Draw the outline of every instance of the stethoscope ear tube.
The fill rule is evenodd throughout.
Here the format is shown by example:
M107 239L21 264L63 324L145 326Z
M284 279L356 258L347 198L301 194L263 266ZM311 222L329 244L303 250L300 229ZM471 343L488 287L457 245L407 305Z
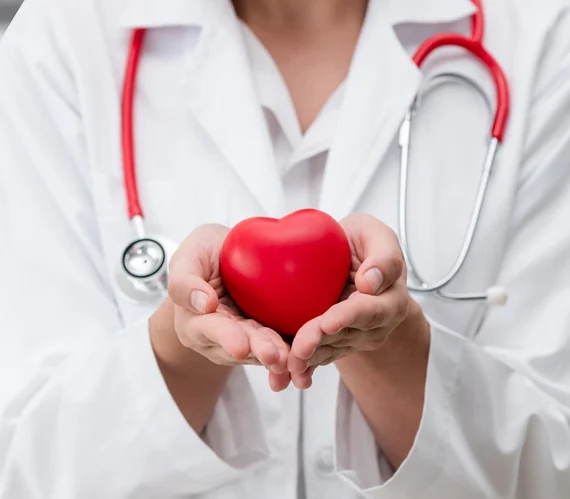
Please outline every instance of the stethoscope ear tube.
M463 243L458 256L448 273L434 283L428 283L422 276L413 260L410 248L407 225L407 203L410 151L413 116L417 106L417 97L407 113L400 129L399 142L401 153L398 217L400 240L410 279L408 286L410 291L420 293L430 293L443 300L460 301L484 301L490 305L504 305L507 300L506 290L499 286L489 288L483 293L454 294L446 292L444 288L456 278L463 267L471 249L487 191L490 177L495 164L498 150L505 133L509 116L510 100L508 83L505 74L498 63L483 45L484 27L484 15L482 1L473 0L476 10L472 20L472 32L470 37L457 34L440 34L427 39L418 49L414 55L413 60L420 69L427 57L440 47L449 46L461 47L466 50L486 67L493 79L495 88L497 105L495 110L491 136L483 166L476 199ZM456 78L472 87L488 102L485 92L473 81L463 76L446 74L445 76Z
M447 293L443 291L439 291L433 292L433 295L438 298L445 301L462 302L470 302L475 301L480 302L484 302L489 306L505 306L508 300L508 294L506 288L499 286L491 286L483 293L466 293L462 294L458 293Z
M449 272L434 283L429 283L422 278L414 261L410 248L407 223L407 205L410 149L413 112L415 108L415 103L408 112L400 129L399 143L401 151L399 201L399 232L402 251L407 265L409 278L408 289L413 292L420 293L431 293L435 296L444 300L455 301L484 301L491 305L504 305L507 300L507 294L505 289L501 287L490 288L484 293L456 294L446 293L443 289L455 279L463 267L471 250L474 237L476 233L490 178L496 159L499 143L498 139L491 138L483 166L476 199L470 219L465 238L458 256ZM419 283L414 285L413 281ZM477 87L473 82L473 86Z

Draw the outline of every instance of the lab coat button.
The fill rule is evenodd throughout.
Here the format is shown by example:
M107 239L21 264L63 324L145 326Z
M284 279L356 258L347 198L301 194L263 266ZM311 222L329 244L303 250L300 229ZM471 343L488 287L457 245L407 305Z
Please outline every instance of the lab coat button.
M316 457L316 466L319 471L323 473L332 473L334 469L334 459L333 450L330 448L322 448L318 453Z

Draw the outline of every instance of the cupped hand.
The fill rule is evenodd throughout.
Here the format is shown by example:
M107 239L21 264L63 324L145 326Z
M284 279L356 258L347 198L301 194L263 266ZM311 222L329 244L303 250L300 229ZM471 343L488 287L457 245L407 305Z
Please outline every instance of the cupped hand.
M396 235L389 227L373 217L360 214L352 214L341 223L347 235L351 247L352 263L350 277L341 300L322 315L309 322L299 330L293 341L287 364L294 384L299 388L307 388L311 385L313 372L316 367L329 364L355 352L378 350L389 336L406 318L411 300L406 285L405 263Z
M169 268L169 296L175 306L174 326L179 340L182 345L197 352L216 364L230 366L242 364L263 365L269 370L270 387L275 391L281 391L289 385L290 377L287 367L289 348L278 333L252 320L244 318L241 313L224 288L220 274L219 259L221 248L229 229L220 225L205 225L196 229L181 245L171 260Z

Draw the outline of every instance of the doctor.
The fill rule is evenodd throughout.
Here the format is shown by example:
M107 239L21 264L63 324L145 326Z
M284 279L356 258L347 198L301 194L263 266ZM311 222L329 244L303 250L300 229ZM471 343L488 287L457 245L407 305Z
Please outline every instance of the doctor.
M10 499L242 498L499 499L567 499L570 485L570 8L565 0L485 1L485 46L500 62L511 84L511 117L469 259L449 289L454 292L480 291L498 283L509 290L508 306L490 309L479 302L457 303L408 294L398 238L398 128L410 103L431 77L451 72L476 80L494 106L493 87L481 65L461 50L441 49L419 71L410 56L425 38L445 31L468 33L474 8L469 0L286 0L27 0L8 31L0 47L0 250L2 263L0 322L0 497ZM242 318L224 294L216 262L227 228L252 215L280 216L302 207L318 207L342 222L353 250L352 295L301 329L290 348L273 332ZM491 116L482 96L451 81L426 90L414 129L408 208L410 241L417 264L430 279L446 273L460 249L476 192ZM120 105L124 69L132 28L149 28L138 77L135 119L138 185L149 232L161 234L179 245L171 261L170 296L162 302L134 303L123 294L115 271L123 249L134 236L126 214L122 173Z

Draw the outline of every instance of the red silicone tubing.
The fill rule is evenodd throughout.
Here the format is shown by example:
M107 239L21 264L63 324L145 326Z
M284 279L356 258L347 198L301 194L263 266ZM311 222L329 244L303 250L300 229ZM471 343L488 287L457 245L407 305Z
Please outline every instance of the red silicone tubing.
M458 34L443 34L432 37L425 41L418 49L413 58L416 65L420 67L431 53L442 46L455 46L462 47L483 63L488 69L493 79L497 98L497 106L491 133L492 137L502 142L504 138L510 111L510 93L507 79L498 62L484 47L482 42L484 31L484 19L481 0L472 0L477 9L472 21L472 39Z
M137 74L146 32L144 29L135 29L132 34L126 68L125 72L122 96L122 110L121 114L122 132L123 171L129 219L132 219L137 216L143 217L143 211L140 203L136 177L135 147L134 130L134 108Z

